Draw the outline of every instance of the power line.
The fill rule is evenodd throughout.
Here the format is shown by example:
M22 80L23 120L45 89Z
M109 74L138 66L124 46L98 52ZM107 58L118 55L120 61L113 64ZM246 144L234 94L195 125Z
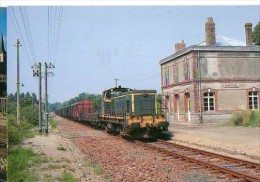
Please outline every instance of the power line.
M57 38L55 43L54 60L54 64L55 64L57 57L57 55L59 47L60 34L61 30L61 25L63 14L63 7L60 7L59 14L58 19L59 17L58 21L57 34L56 33Z
M19 35L22 40L23 43L24 41L23 36L22 36L20 28L13 9L12 7L10 8L8 8L8 13L9 13L11 20L12 23L15 29L16 33L19 38ZM31 63L32 63L31 59L28 53L26 43L23 47L25 51L27 59L27 61L30 61L29 65ZM13 15L15 19L15 22L13 19L10 11L9 10L10 9L13 11Z
M30 37L32 45L32 52L34 56L35 61L34 59L35 62L36 60L36 54L34 46L34 43L31 30L30 22L28 16L27 8L25 6L24 9L24 13L26 18L25 18L27 23Z
M24 28L27 41L28 41L29 49L32 56L34 63L36 60L35 55L33 51L33 44L32 37L30 33L30 29L28 23L28 22L25 17L26 17L22 8L20 6L19 8L20 12Z

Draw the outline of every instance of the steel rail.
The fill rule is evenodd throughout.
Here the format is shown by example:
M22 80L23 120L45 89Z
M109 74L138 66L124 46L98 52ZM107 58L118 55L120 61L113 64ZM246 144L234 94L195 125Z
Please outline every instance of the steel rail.
M158 151L165 154L177 157L178 158L189 161L196 164L201 165L214 170L218 170L219 171L227 174L232 177L234 177L245 180L253 182L260 182L260 178L239 172L231 170L227 168L212 164L212 163L207 162L197 159L184 155L171 151L153 145L138 141L135 141L136 143L141 145L142 146L150 148Z
M189 147L174 143L167 142L163 140L156 140L166 145L171 146L177 147L179 148L191 150L195 152L198 152L202 154L211 156L216 157L216 156L227 160L230 161L245 165L249 167L253 167L259 170L260 168L260 164L258 163L248 161L244 160L231 157L215 153L211 152L205 151L202 150Z

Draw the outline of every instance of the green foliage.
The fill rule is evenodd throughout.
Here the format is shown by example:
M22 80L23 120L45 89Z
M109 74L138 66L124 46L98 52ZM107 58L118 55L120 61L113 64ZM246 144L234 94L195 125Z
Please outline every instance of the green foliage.
M254 111L252 111L250 117L248 121L244 123L244 127L245 126L260 127L260 109L258 112Z
M57 150L66 151L66 150L63 146L59 146L58 148L57 146Z
M27 105L29 106L22 107L21 110L21 119L25 120L30 123L34 125L38 125L39 120L38 119L38 110L36 110L35 106L31 105Z
M70 173L66 172L64 172L61 177L61 181L64 182L76 182L77 181L75 177Z
M36 96L33 92L32 97L28 91L26 94L22 93L20 95L20 115L21 119L26 121L31 124L36 125L38 124L38 112L36 104L37 101ZM16 112L17 107L16 102L16 94L9 94L8 99L8 114L12 114L15 115L17 111Z
M260 127L260 111L248 111L242 110L244 111L235 112L232 117L231 119L231 123L236 126L245 126Z
M34 173L30 172L29 169L30 167L35 166L36 163L39 162L39 158L41 158L30 149L18 148L13 149L9 150L8 155L8 181L37 181L39 180L39 176Z
M57 127L57 123L54 119L50 119L49 122L51 126L52 129L56 129Z
M8 100L7 108L9 108L7 110L8 114L15 114L17 109L16 103L15 102L11 102Z
M56 102L52 104L47 105L49 106L48 107L49 112L53 112L54 111L62 108L62 104L60 102Z
M93 169L95 173L95 174L99 175L103 175L104 173L103 169L101 168L97 165L91 161L88 161L87 163L87 167L89 167Z
M258 22L258 24L254 27L253 34L253 41L256 45L260 46L260 22Z
M100 110L101 103L102 97L100 94L92 94L86 93L82 93L80 94L76 97L73 98L68 101L63 102L62 104L58 102L57 102L53 104L49 104L49 112L50 112L54 111L63 107L65 107L80 101L85 100L90 100L94 103L95 107L95 110Z
M32 128L33 128L33 125L24 120L22 120L20 121L20 125L18 126L16 122L16 118L14 116L10 115L8 115L8 144L11 145L17 144L23 141L23 139L31 137L33 137L35 134Z
M233 124L233 125L237 126L241 126L243 123L243 116L240 114L236 114L232 116L231 120Z

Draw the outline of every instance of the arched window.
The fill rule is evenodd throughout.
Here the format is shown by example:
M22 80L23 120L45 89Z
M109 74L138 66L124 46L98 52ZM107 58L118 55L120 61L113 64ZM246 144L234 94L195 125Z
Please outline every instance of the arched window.
M259 109L259 101L258 103L259 99L259 96L257 91L252 91L250 92L249 93L249 109L256 110L254 109Z
M204 111L214 111L215 109L215 96L214 92L205 92L204 95Z

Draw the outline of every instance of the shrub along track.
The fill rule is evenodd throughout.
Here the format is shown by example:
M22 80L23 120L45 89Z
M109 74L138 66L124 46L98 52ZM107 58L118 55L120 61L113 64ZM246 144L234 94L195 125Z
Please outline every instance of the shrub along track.
M177 181L190 181L191 179L196 181L228 181L229 179L225 176L212 173L207 169L198 167L198 165L192 165L188 162L172 157L167 154L157 152L140 146L133 142L129 141L117 136L110 135L103 131L97 130L82 124L69 120L58 117L60 122L58 127L63 137L69 138L72 142L76 144L77 148L81 149L84 153L88 163L91 164L95 164L99 169L99 173L103 173L104 179L109 178L110 181Z
M157 140L157 142L150 143L146 143L138 141L135 141L135 143L160 152L161 153L190 162L207 168L213 170L217 172L224 173L231 179L236 178L242 181L246 181L259 182L260 180L260 164L246 161L234 158L205 151L184 146L177 144L171 143L161 140Z

